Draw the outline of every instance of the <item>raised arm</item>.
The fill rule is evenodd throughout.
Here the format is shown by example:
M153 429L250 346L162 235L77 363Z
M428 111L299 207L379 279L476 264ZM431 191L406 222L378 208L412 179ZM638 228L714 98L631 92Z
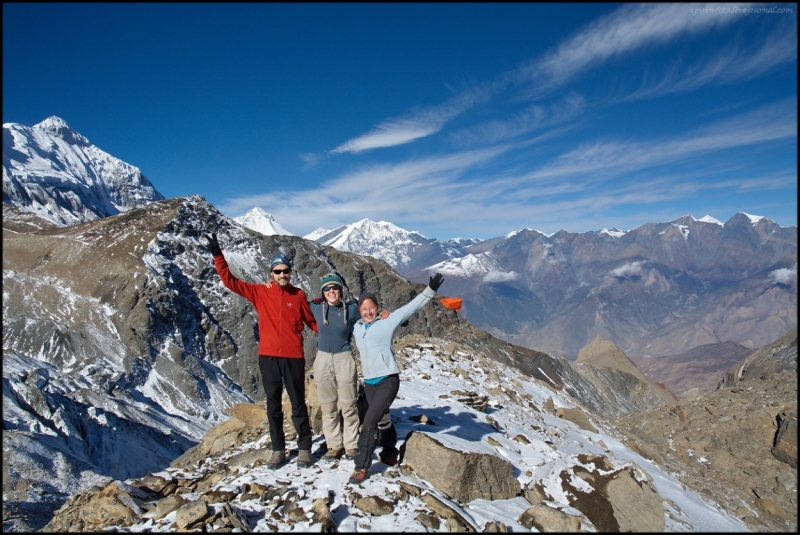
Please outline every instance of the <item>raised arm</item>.
M417 311L424 307L428 302L434 298L438 289L441 285L444 279L442 275L437 273L431 278L428 286L418 295L411 301L405 305L399 308L387 318L382 320L386 322L394 329L402 323Z
M224 285L232 291L251 301L255 300L255 288L257 285L239 280L231 273L227 262L223 254L215 233L210 234L212 235L206 237L209 243L208 247L215 261L215 267L218 274Z

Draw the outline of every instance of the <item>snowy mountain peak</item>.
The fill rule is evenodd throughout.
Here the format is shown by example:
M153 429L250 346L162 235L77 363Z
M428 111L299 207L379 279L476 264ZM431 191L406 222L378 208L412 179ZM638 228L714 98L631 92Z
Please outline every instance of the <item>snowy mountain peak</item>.
M468 254L462 257L454 258L432 265L426 270L432 273L439 273L446 275L467 278L478 276L485 276L493 275L488 282L498 282L497 274L504 274L511 278L516 278L506 273L494 257L490 254L485 252L477 254Z
M276 235L281 235L294 236L294 234L287 230L269 213L258 207L254 207L244 215L233 219L243 226L267 236Z
M71 129L63 119L53 116L32 127L11 123L3 124L3 202L33 213L59 226L68 226L118 214L164 198L139 169L112 156L90 143L88 139Z
M67 129L71 130L68 124L64 120L57 116L51 116L34 126L33 128L53 133L57 132L61 130Z
M764 216L753 215L742 212L742 214L749 218L752 223L755 224L764 219Z
M342 226L323 234L320 229L308 236L315 236L314 241L343 251L370 256L383 260L396 268L406 267L409 263L414 252L421 246L431 244L437 241L426 237L417 232L405 230L389 222L381 221L377 222L365 218L352 224Z
M723 226L723 223L713 217L709 215L707 215L696 221L716 224L719 225Z
M614 228L609 229L605 228L598 232L600 233L598 234L605 234L615 238L623 237L626 233L626 231L622 231L618 229Z

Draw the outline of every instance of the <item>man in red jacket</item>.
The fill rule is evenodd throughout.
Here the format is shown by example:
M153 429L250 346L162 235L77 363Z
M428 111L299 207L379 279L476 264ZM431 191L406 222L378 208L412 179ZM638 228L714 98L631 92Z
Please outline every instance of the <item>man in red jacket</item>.
M267 464L267 468L278 469L285 461L285 435L283 430L282 393L284 385L292 405L292 421L298 436L297 440L298 450L297 464L301 469L312 465L311 452L312 435L305 399L305 364L302 332L305 324L318 333L318 328L303 290L290 284L291 266L289 259L281 254L274 256L270 263L271 280L275 283L268 287L263 284L255 284L242 281L233 276L222 253L215 233L208 237L209 248L214 258L216 269L224 285L252 303L258 314L259 336L259 365L266 396L267 413L270 431L272 454Z

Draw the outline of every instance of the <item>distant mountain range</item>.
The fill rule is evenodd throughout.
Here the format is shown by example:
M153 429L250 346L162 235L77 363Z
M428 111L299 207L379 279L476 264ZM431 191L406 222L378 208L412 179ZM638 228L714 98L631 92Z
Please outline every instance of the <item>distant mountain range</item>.
M615 229L577 233L561 231L550 236L529 228L489 240L452 240L443 242L387 224L363 220L326 233L321 230L306 236L334 248L385 260L406 278L425 283L431 273L439 272L448 277L447 293L463 298L462 313L477 326L516 344L572 359L597 335L614 342L629 355L640 357L681 354L697 346L735 341L749 350L771 342L797 324L797 227L783 228L765 217L739 213L723 224L710 216L697 219L689 215L667 223L648 223L628 232Z

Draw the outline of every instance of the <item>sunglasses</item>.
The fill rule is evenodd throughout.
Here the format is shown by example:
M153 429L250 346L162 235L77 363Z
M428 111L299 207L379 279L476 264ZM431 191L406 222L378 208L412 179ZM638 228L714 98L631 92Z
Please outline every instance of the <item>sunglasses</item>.
M339 286L335 285L329 285L322 288L323 293L324 292L327 292L333 290L338 290L340 289Z
M291 268L286 268L288 269L276 269L272 270L272 273L277 275L278 274L287 274L291 273Z

